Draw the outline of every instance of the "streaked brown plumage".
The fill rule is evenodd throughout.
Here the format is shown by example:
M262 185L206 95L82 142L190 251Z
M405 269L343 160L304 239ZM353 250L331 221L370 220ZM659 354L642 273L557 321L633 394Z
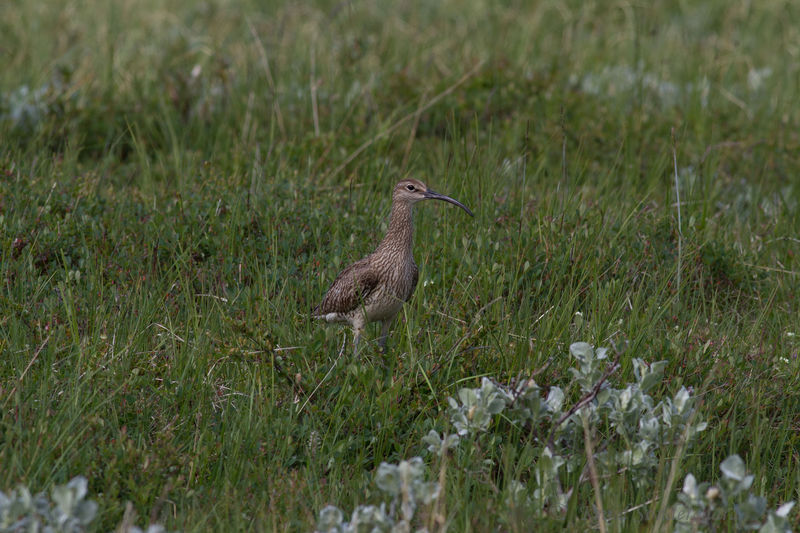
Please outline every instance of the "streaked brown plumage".
M394 188L389 228L386 235L373 253L345 268L336 278L320 303L312 312L312 316L336 323L348 323L353 328L355 349L367 323L381 321L382 327L379 342L381 349L385 349L388 333L394 318L400 311L404 302L411 298L418 280L418 269L414 261L412 252L413 230L413 205L421 200L436 199L451 203L464 209L471 216L475 216L468 208L456 200L428 189L426 185L418 180L408 179L399 182Z

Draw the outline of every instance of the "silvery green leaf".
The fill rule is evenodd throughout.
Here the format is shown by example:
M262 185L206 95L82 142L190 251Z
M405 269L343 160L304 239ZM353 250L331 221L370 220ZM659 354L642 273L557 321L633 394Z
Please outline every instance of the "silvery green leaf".
M56 485L52 491L52 500L56 505L58 510L64 513L68 514L71 510L74 504L75 498L75 492L65 485Z
M564 394L562 390L558 387L550 387L546 402L549 412L560 412L562 408L564 400Z
M790 525L788 524L788 520L784 517L777 516L776 514L770 513L765 522L759 529L759 533L791 533L792 530Z
M756 521L760 519L767 511L767 502L766 498L750 493L747 500L747 504L753 511L754 516Z
M456 400L451 397L448 397L447 400L451 408L456 410L459 409L459 405Z
M422 500L425 505L429 504L439 496L440 490L440 485L436 482L428 482L426 483L420 483L415 490L415 495Z
M751 493L749 493L747 498L744 502L737 504L734 508L740 523L747 529L758 529L761 518L766 511L766 500Z
M652 397L643 393L641 389L637 387L636 394L636 401L640 404L640 408L646 409L650 411L655 411L654 402Z
M481 385L480 389L482 394L489 394L498 390L498 389L495 383L487 377L483 377L481 381Z
M782 517L787 517L793 507L794 507L795 503L793 500L782 505L775 511L775 515Z
M431 452L441 456L445 450L454 448L459 444L460 440L459 436L456 434L449 434L443 438L434 430L430 430L427 435L422 438L423 443L428 444L427 449Z
M690 524L694 516L694 514L688 506L679 503L674 506L673 517L677 523L674 531L680 533L693 531L687 527L683 524Z
M32 508L24 503L21 499L17 497L16 491L12 491L10 496L7 500L7 503L0 508L0 527L3 527L2 531L10 531L15 532L21 530L24 525L30 521L30 516L34 514ZM18 522L14 521L20 516L25 517Z
M685 387L681 387L681 389L676 393L673 401L675 409L678 414L683 413L690 399L690 394Z
M509 507L519 507L524 504L528 497L526 488L524 484L517 480L512 480L509 484L507 488L508 495L507 500Z
M725 459L720 465L720 469L724 477L731 480L740 481L744 479L746 471L744 462L738 454L734 454Z
M430 430L422 439L423 443L428 445L427 449L431 452L439 454L441 451L443 440L435 430Z
M619 404L619 409L623 411L628 411L631 401L633 397L633 391L632 386L629 385L627 388L621 391L618 398Z
M421 457L416 456L408 460L401 461L398 466L398 468L404 477L404 479L416 479L421 477L424 473L424 463Z
M531 378L526 382L525 387L525 394L535 394L538 396L537 392L539 391L541 387L536 383L534 379Z
M459 436L465 436L469 434L469 425L465 417L462 413L458 413L458 415L452 417L451 421L456 429Z
M425 461L422 460L422 457L415 455L415 456L408 460L408 463L412 465L420 474L425 467Z
M70 518L74 507L77 502L75 490L70 488L66 485L56 485L52 491L52 501L56 504L52 511L54 520L57 526L62 530Z
M647 440L654 442L658 440L660 427L658 419L650 415L643 415L639 422L640 428L640 435Z
M372 505L359 505L354 510L351 517L350 525L350 529L354 531L386 531L393 523L392 517L387 516L383 504L380 507Z
M593 359L594 352L592 347L589 343L583 342L578 342L571 344L569 350L571 355L577 359L581 362L589 361Z
M555 503L554 507L560 512L564 513L567 509L572 492L572 489L571 489L563 493L559 491L556 492Z
M332 505L328 505L319 512L319 520L317 520L317 530L323 533L327 533L330 531L338 531L344 517L341 510L337 507Z
M644 375L648 373L647 363L643 359L635 357L631 359L631 363L633 368L634 376L637 382L641 382Z
M632 466L633 462L632 456L633 454L631 450L625 450L618 453L616 459L619 464L627 467Z
M666 361L660 361L650 365L649 371L643 375L640 381L640 387L642 391L646 393L663 380L663 372L666 365Z
M741 491L745 491L750 489L754 480L754 475L747 475L739 484L738 490L739 489Z
M688 473L684 481L683 489L683 493L690 497L693 501L699 499L699 495L697 489L697 485L696 480L692 473Z
M599 391L596 397L598 405L602 405L607 403L611 401L613 397L613 393L611 389L605 388Z
M47 503L46 499L41 497L33 498L28 488L23 486L19 488L18 496L15 499L27 508L32 509L37 508L36 501L44 501L44 507L45 509L49 507Z
M88 492L88 482L86 478L82 476L76 476L67 483L66 487L73 491L76 500L81 500L85 497Z
M458 395L461 402L466 408L470 407L474 405L478 402L478 396L475 389L463 388L459 390Z
M660 411L661 415L660 418L665 427L672 427L673 415L673 406L671 398L666 398L656 406L656 410Z
M471 423L472 428L482 432L487 431L489 426L491 422L491 415L486 411L485 407L481 406L474 411L473 416Z
M634 465L639 465L643 463L646 457L648 449L648 445L644 442L640 442L633 446L632 450L631 463Z
M79 502L74 510L73 514L80 524L86 526L95 518L98 509L98 505L95 501L89 500Z
M545 447L539 460L544 462L543 466L547 470L554 474L564 463L565 459L559 455L556 455L552 453L549 447Z
M502 412L506 405L506 401L502 398L496 397L491 400L488 404L487 409L488 413L493 415Z
M460 442L460 438L458 434L449 434L443 440L442 452L446 449L453 449L457 447Z
M595 359L598 360L602 360L607 358L608 352L608 348L602 347L595 350Z
M389 463L382 462L379 466L376 475L376 485L382 490L392 495L397 495L400 493L401 485L401 481L397 466Z

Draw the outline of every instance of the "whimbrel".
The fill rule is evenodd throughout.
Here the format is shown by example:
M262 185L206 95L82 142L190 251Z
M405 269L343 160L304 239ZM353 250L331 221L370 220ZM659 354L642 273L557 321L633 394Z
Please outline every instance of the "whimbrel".
M417 202L428 199L443 200L464 209L470 216L475 216L466 206L450 197L432 191L423 183L413 178L398 182L394 188L389 227L386 235L373 253L345 268L335 279L321 302L312 312L313 317L336 323L348 323L354 331L354 350L358 350L358 343L366 324L379 320L382 324L379 346L383 352L386 348L386 342L391 324L405 302L411 298L418 280L418 269L414 261L412 249L413 231L413 207Z

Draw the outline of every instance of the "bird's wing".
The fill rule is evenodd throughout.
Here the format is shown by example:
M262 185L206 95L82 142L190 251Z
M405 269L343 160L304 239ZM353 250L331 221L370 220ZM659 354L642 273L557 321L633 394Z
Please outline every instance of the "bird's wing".
M368 258L364 258L344 269L335 279L321 302L313 311L312 315L319 316L331 313L346 313L357 309L370 294L375 290L379 282L379 276L369 264Z

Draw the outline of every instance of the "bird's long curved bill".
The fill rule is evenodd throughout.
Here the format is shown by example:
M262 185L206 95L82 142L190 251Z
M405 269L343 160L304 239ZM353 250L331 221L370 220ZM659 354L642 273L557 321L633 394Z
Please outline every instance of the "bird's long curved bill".
M474 217L473 212L463 204L456 200L452 198L445 195L429 190L424 193L426 199L432 199L441 200L450 203L459 207L466 211L469 215Z

